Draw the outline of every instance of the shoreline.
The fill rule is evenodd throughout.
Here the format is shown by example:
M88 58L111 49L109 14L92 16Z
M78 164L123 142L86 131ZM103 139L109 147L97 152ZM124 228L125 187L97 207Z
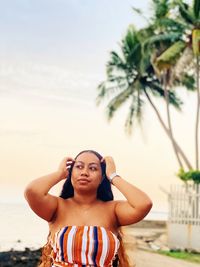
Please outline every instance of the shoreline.
M188 266L195 267L200 265L193 263L189 262L183 259L179 260L178 259L158 254L158 252L161 246L165 245L166 241L167 233L167 221L159 221L145 220L133 225L127 227L123 227L122 231L124 235L123 236L123 240L127 254L132 263L136 263L136 266L147 267L160 267L161 264L163 267L170 266L177 266L175 267ZM8 251L0 252L0 267L9 267L13 266L18 267L35 267L39 264L42 251L41 248L36 249L27 247L22 251L12 249ZM147 262L149 257L153 257L152 258L151 262ZM153 265L150 263L153 262Z
M162 229L167 227L167 221L163 220L145 220L145 219L133 225L122 227L122 231L124 231L124 229L128 229L135 234L136 234L136 238L141 230L142 231L143 228L145 233L147 231L144 229ZM1 252L16 251L22 251L27 248L28 248L31 250L35 250L39 249L46 243L46 239L44 239L44 243L38 244L38 245L33 243L32 245L30 241L27 243L22 241L24 240L19 238L15 240L11 243L9 240L8 246L2 246L2 248L0 243L0 254Z
M123 235L122 237L125 248L131 263L132 262L140 265L136 266L147 267L148 265L146 261L150 254L150 253L160 260L159 264L149 265L149 267L160 267L161 262L171 262L171 266L178 266L176 267L185 266L198 266L198 264L190 263L186 260L177 260L177 258L173 258L165 256L159 254L159 250L170 250L167 246L167 221L163 220L144 220L140 222L130 226L122 227L122 231ZM12 249L5 251L0 252L0 267L37 267L40 261L41 254L42 248L35 248L25 247L24 250L18 250ZM179 265L177 265L177 261L181 261ZM164 264L163 267L169 266Z
M125 245L126 249L132 251L139 247L138 246L140 238L146 238L147 234L145 233L148 233L148 239L154 232L155 231L165 231L166 227L166 221L152 220L144 220L140 222L130 226L122 227L122 231L124 235L124 239L123 241ZM40 259L41 253L41 246L40 248L36 248L24 247L24 249L20 250L12 248L9 250L0 252L0 267L12 267L10 266L21 267L25 266L28 267L36 267Z

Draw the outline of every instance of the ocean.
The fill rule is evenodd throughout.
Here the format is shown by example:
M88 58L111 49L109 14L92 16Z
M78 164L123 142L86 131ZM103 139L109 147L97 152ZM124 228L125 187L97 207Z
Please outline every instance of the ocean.
M48 231L48 226L47 222L43 220L36 215L32 211L28 206L29 205L19 203L15 204L0 203L0 212L1 216L0 229L0 251L6 251L12 248L18 250L22 250L26 247L33 248L38 248L45 244Z
M45 244L48 233L48 223L40 218L35 214L32 211L27 204L23 203L0 203L0 212L1 216L0 225L0 251L6 251L11 249L18 250L22 250L26 247L33 249L39 248ZM151 211L145 219L154 220L167 220L167 216L168 216L167 212L157 211Z

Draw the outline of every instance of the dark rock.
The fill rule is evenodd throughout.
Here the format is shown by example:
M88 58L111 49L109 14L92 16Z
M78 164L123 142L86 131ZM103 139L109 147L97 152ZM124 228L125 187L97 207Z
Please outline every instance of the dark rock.
M12 248L10 251L4 252L0 252L0 267L35 267L37 266L40 259L41 253L41 249L36 250L32 250L29 248L25 248L25 250L23 251L14 251Z

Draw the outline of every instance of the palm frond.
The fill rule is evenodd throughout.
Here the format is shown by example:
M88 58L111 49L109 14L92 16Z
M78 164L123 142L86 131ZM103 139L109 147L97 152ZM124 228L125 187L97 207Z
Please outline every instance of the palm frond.
M129 134L127 135L131 135L132 134L133 124L135 110L134 105L134 101L135 101L134 97L133 97L130 105L127 117L125 123L125 131Z
M144 104L144 102L141 97L141 91L139 90L137 90L136 106L136 117L138 122L141 123L142 119L142 108Z
M141 10L141 9L133 7L132 6L132 10L137 14L147 21L149 24L149 19L145 16L144 15L144 14Z
M195 16L195 19L200 19L200 1L198 0L193 0L193 12Z
M164 43L169 42L169 44L170 44L179 40L180 40L181 34L181 32L169 32L171 33L166 33L155 35L151 37L145 41L144 40L143 45L144 51L145 51L153 45L156 45L160 43Z
M138 38L140 42L141 43L142 43L147 39L153 36L151 35L154 35L154 28L152 24L148 25L147 27L140 29L137 33Z
M112 119L113 116L116 110L118 110L128 99L131 95L133 91L133 87L129 86L126 90L124 90L116 96L108 103L107 108L107 115L108 119Z
M181 81L177 84L180 84L186 88L187 90L191 91L195 91L196 89L196 84L195 80L194 75L190 75L186 73L183 76L182 74L182 78Z
M143 15L143 11L142 13L141 9L133 7L132 6L132 10L139 15Z
M158 83L150 83L148 87L148 91L156 97L162 97L163 100L165 95L164 93L164 90L160 84ZM178 110L181 110L181 105L183 104L181 100L177 95L175 92L175 91L170 90L168 91L169 93L169 104L170 104L175 108Z
M96 104L99 105L105 97L106 93L106 82L101 82L98 86L97 88L98 92L98 94L96 98Z
M110 59L107 64L106 67L108 77L111 73L112 73L114 69L121 71L121 70L125 70L127 67L126 63L124 61L117 52L113 51L111 51L110 54Z
M155 22L154 27L156 30L159 26L160 27L166 31L167 32L172 32L179 31L183 32L185 30L185 26L186 26L183 22L169 18L170 17L165 17L160 19Z
M186 46L186 45L183 41L179 41L175 43L166 50L157 58L155 62L156 68L160 70L160 71L166 69L171 68L176 62L178 57L180 57L181 53L182 53Z
M141 44L139 40L138 35L132 24L131 26L129 26L128 30L121 44L121 48L123 52L124 57L129 64L137 66L139 61L140 61L141 55Z
M113 83L117 83L118 84L127 79L127 77L118 75L117 76L115 75L109 75L107 81L108 82Z
M138 87L137 93L132 95L132 97L128 112L125 123L125 130L128 135L132 134L133 124L134 118L138 120L137 121L140 125L142 121L142 108L144 104L144 102L141 97L141 94L139 89Z
M175 108L177 109L175 110L181 111L181 107L183 103L180 98L179 98L174 90L172 91L171 89L168 93L170 94L168 94L169 98L169 104L170 104Z
M122 91L127 89L128 85L128 83L126 82L122 82L115 84L111 82L110 84L108 81L103 81L105 82L100 83L97 88L98 92L98 94L96 98L96 104L98 105L106 98L110 98L113 94L117 95L116 94Z
M169 0L161 0L163 1L158 0L154 0L152 1L153 3L153 7L156 19L158 20L159 19L166 16L169 11Z
M153 72L155 71L150 67L152 66L151 61L150 55L146 52L146 54L143 50L142 52L139 68L139 72L143 74L142 76L146 73L148 73L149 77L152 73Z
M182 0L178 0L177 2L180 14L181 14L181 16L186 22L190 24L194 24L195 23L195 19L191 10L190 9L188 4L184 3L183 2Z

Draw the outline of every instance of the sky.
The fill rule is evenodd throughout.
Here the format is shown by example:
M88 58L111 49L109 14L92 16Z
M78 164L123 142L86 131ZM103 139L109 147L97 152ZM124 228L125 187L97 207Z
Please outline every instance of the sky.
M149 106L145 104L142 127L136 124L131 136L125 135L124 124L127 112L126 105L119 111L111 122L107 122L105 109L107 101L98 106L96 105L97 85L106 78L105 67L108 60L110 51L119 49L119 44L127 29L128 25L133 24L138 28L144 27L146 22L132 11L132 6L143 9L145 15L149 16L151 8L148 0L137 1L105 0L98 1L88 0L30 0L6 1L0 0L0 150L0 202L24 202L23 193L25 186L33 179L56 170L63 157L68 156L74 156L83 149L95 149L103 155L111 155L115 160L118 173L127 180L146 192L152 198L154 205L153 210L167 210L167 196L160 188L170 191L170 184L180 183L176 175L178 168L169 140L160 126L155 115ZM172 110L174 131L177 138L188 156L194 162L194 130L195 96L180 89L180 94L185 103L182 114ZM165 119L164 103L157 101L156 103ZM58 194L61 184L51 192ZM114 189L116 198L123 197Z

